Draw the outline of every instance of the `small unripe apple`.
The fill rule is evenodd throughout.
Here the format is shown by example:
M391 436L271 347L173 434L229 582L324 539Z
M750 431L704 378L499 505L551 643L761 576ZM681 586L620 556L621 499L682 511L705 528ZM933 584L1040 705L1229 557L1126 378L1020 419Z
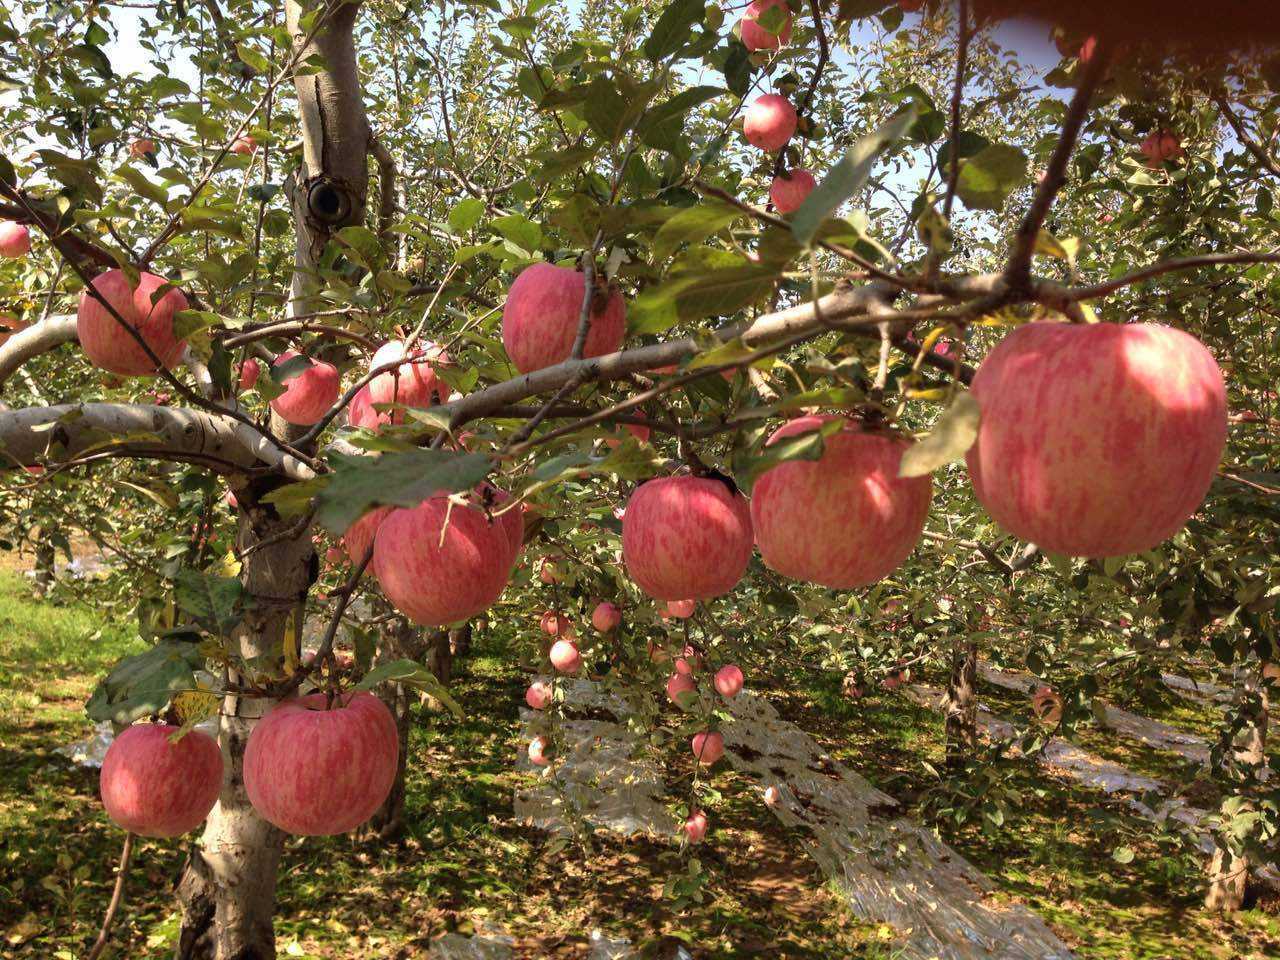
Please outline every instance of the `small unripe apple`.
M614 604L607 602L600 602L594 609L592 615L592 625L599 633L608 633L616 629L621 624L621 612Z
M701 811L696 811L688 816L683 826L684 835L690 843L699 843L704 839L708 831L708 819L705 813Z
M786 145L795 134L798 122L797 112L788 99L776 94L766 94L757 98L747 110L744 119L744 135L750 144L768 152L777 151Z
M111 744L104 758L100 774L100 794L109 817L121 828L141 836L163 838L179 836L192 830L205 819L217 800L222 786L224 767L219 746L213 738L198 730L190 730L175 743L169 741L179 728L169 724L140 724L126 728Z
M548 739L540 735L534 737L529 743L527 749L528 760L534 765L541 767L549 765L550 759L547 754L550 748Z
M753 550L750 510L745 499L726 482L716 477L674 476L652 480L640 485L629 500L622 524L622 553L628 574L647 594L661 600L710 599L733 590L745 572Z
M550 662L557 671L567 674L575 674L580 669L582 662L581 655L575 643L566 639L556 640L552 646L549 653Z
M239 379L239 390L247 390L253 388L258 380L261 370L261 366L259 362L256 358L247 358L241 365Z
M666 694L672 703L683 708L685 704L681 703L681 694L687 695L696 690L696 683L689 674L678 672L671 674L666 684Z
M246 744L243 761L244 789L258 814L285 832L298 835L332 835L348 832L368 820L385 800L395 780L400 744L394 719L384 703L366 690L333 698L322 692L280 702L256 724Z
M172 369L180 361L186 342L174 338L174 315L189 305L181 290L171 288L153 304L153 295L168 283L165 279L150 273L140 273L138 287L133 287L127 275L119 269L110 269L92 279L92 288L137 332L159 359L164 369ZM151 376L157 374L156 366L136 340L102 304L86 290L82 293L77 314L77 333L83 351L95 366L117 374L129 376Z
M579 327L586 278L580 270L545 263L536 263L524 269L512 284L503 312L502 329L503 344L514 366L523 374L569 360ZM616 288L593 295L583 357L590 358L615 352L621 347L626 331L625 303Z
M334 404L340 391L340 376L337 368L328 363L307 358L308 366L301 372L291 377L282 384L285 391L270 402L271 408L286 421L294 425L309 426L319 421ZM277 358L272 367L278 366L300 354L290 349Z
M753 0L746 9L740 22L740 33L742 42L749 51L776 50L790 41L792 30L792 15L785 0ZM781 9L784 19L776 34L758 24L757 19L767 10L774 7Z
M528 706L533 709L538 710L544 709L552 702L553 694L551 686L543 681L534 681L526 690L525 699Z
M27 226L13 221L0 221L0 257L12 259L24 257L29 253L31 246L30 232Z
M713 682L715 688L725 699L732 699L742 690L744 683L744 674L737 665L730 664L721 668L715 675Z
M785 215L795 211L799 208L816 187L816 180L811 172L802 168L796 168L779 174L772 182L769 192L770 199L778 212Z
M718 732L703 732L694 735L691 741L691 745L693 753L698 762L707 766L711 766L723 757L724 751L723 736Z

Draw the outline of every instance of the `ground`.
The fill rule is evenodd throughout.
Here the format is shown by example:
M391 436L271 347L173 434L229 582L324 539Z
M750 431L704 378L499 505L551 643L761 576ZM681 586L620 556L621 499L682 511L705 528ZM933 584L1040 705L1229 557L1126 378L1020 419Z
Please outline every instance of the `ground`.
M459 662L455 689L466 719L424 713L413 734L409 789L409 835L401 845L381 846L348 838L291 841L283 865L278 926L282 956L353 959L426 957L429 941L447 931L501 931L515 938L517 956L584 958L591 929L637 941L678 938L699 958L889 958L889 933L854 919L803 850L760 802L758 788L720 764L712 840L695 851L709 870L702 900L680 908L663 894L663 885L686 869L686 856L673 844L596 838L590 853L556 843L511 821L517 708L525 680L495 641L481 635L474 655ZM72 766L53 749L91 732L81 707L97 675L138 643L123 626L104 626L89 608L35 602L21 576L5 571L0 577L0 948L6 958L82 958L104 911L123 835L106 820L97 798L96 771ZM1002 896L1030 904L1082 958L1123 960L1259 958L1280 955L1280 919L1264 908L1224 920L1198 910L1199 862L1095 793L1050 778L1030 765L1008 764L993 788L1014 799L999 830L942 822L946 839L988 872ZM838 680L791 677L774 703L837 756L889 792L924 810L950 809L924 762L941 764L942 744L939 718L886 694L853 703L840 697ZM177 922L169 892L183 856L180 842L142 841L118 926L115 957L157 958L170 956ZM1135 770L1168 778L1177 764L1155 751L1119 750L1112 737L1089 734L1091 748L1103 746ZM1121 864L1111 854L1121 844L1135 850L1133 862ZM994 709L1021 707L983 688ZM1190 725L1210 723L1209 717L1188 713L1178 718Z

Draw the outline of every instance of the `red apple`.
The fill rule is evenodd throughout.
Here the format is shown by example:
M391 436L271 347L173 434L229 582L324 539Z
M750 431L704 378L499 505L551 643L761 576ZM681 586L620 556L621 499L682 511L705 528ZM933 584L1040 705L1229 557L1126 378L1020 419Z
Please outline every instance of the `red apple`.
M771 807L777 805L781 800L781 790L775 785L769 785L764 791L763 796L764 802Z
M228 490L225 496L226 503L233 509L238 509L238 499L234 491Z
M757 98L747 110L744 117L744 134L749 143L768 152L778 151L789 142L796 132L798 120L796 109L785 97L775 94L766 94Z
M254 358L248 358L241 364L239 378L239 390L247 390L253 388L260 376L261 368L259 361Z
M521 550L524 540L524 515L528 508L527 504L503 509L512 498L508 492L486 481L479 486L476 491L481 503L490 511L491 519L501 527L508 539L513 565Z
M569 360L578 329L584 293L584 274L576 269L559 267L548 263L538 263L524 269L511 286L503 312L502 329L503 344L514 366L523 374ZM615 288L607 292L594 295L583 356L589 358L616 352L622 344L626 326L625 304L621 295Z
M526 689L525 700L530 709L542 710L552 702L553 694L551 686L543 681L535 681Z
M394 509L379 525L375 539L374 570L387 598L404 614L418 624L438 626L465 620L485 610L498 599L506 585L511 569L512 557L507 533L477 506L450 504L444 495L428 498L413 509Z
M31 247L31 242L29 229L26 225L11 221L0 221L0 257L14 259L26 256Z
M608 633L616 629L621 624L621 612L614 604L607 602L601 602L594 609L592 615L592 625L600 633Z
M683 825L683 831L689 843L699 843L704 839L708 830L708 819L705 813L701 811L697 811L690 814Z
M270 402L271 408L287 422L295 425L308 426L315 424L327 413L337 400L340 389L340 376L337 368L328 363L307 358L308 366L301 372L289 378L282 385L285 391ZM290 350L276 358L273 368L299 355L296 351Z
M693 753L699 763L710 766L717 762L724 755L724 747L723 736L718 732L702 732L697 734L692 738L691 745Z
M639 486L630 498L622 524L623 561L630 576L647 593L660 600L709 599L731 591L744 574L753 550L750 511L745 499L721 479L710 477L678 476L652 480Z
M546 737L540 736L535 736L529 743L527 749L528 760L535 766L543 767L549 765L550 759L547 754L550 748L550 744Z
M230 147L230 152L237 154L246 155L254 153L257 147L256 139L251 136L245 134L237 137Z
M562 639L556 641L552 646L549 653L550 662L557 671L567 674L575 674L580 669L582 662L582 657L575 643L570 640Z
M1036 688L1031 697L1032 710L1038 720L1043 723L1052 726L1058 724L1063 714L1063 706L1061 698L1051 687L1043 685Z
M399 746L395 721L381 699L364 691L337 697L330 703L328 694L318 693L280 702L255 725L244 751L243 776L246 793L256 812L280 829L295 835L330 835L348 832L368 820L387 798L396 777Z
M742 41L749 51L776 50L790 41L792 29L792 15L785 0L751 0L740 22L740 32ZM780 9L784 17L782 24L777 28L778 32L774 33L759 24L756 20L767 10L775 7Z
M1176 533L1202 502L1219 465L1228 429L1223 377L1211 353L1191 335L1161 325L1059 324L1040 322L1019 327L1004 338L982 362L971 387L982 414L977 439L966 458L977 498L999 526L1051 553L1088 557L1122 556L1150 549Z
M104 759L100 774L100 794L109 817L124 830L147 837L166 838L185 834L203 822L218 799L222 783L224 766L219 746L213 738L198 730L190 730L175 743L169 740L180 728L167 724L141 724L127 727L111 744Z
M696 690L696 683L688 673L676 672L671 675L666 684L666 694L672 703L683 708L682 695L687 695Z
M142 338L156 355L165 369L172 369L180 361L186 342L175 338L173 330L174 313L187 309L188 303L181 291L171 288L153 304L153 295L168 282L164 278L143 272L135 290L124 272L118 269L110 269L94 278L92 286ZM117 374L133 376L151 376L157 372L156 366L137 342L105 307L86 290L81 296L77 318L78 337L85 354L95 366Z
M395 509L389 506L381 506L368 511L348 527L342 538L343 546L351 563L356 564L361 563L369 549L373 544L378 530L383 520ZM372 558L369 567L373 568Z
M1152 168L1158 168L1168 160L1180 158L1185 153L1180 140L1175 134L1170 131L1161 129L1153 132L1142 143L1140 151L1146 159L1147 165Z
M28 326L25 322L10 314L0 314L0 345L3 345L15 333L19 332Z
M732 699L742 690L744 683L744 674L737 665L730 664L723 667L715 674L713 682L715 688L725 699Z
M811 172L802 168L797 168L784 172L773 179L769 192L770 199L778 212L785 215L798 209L817 186L816 180Z
M647 426L636 424L627 424L622 424L623 429L629 433L641 443L649 442L651 434L651 429ZM622 438L618 437L605 437L604 442L610 449L616 449L622 442Z
M153 139L146 138L140 138L135 140L130 144L129 153L132 158L142 158L156 153L156 145Z
M682 600L671 600L666 602L661 612L662 619L689 619L694 615L697 601L688 599Z
M839 432L824 439L824 453L818 461L790 460L765 471L753 489L751 512L756 541L765 564L782 575L839 589L871 584L887 575L907 558L922 534L931 498L931 477L899 478L900 457L910 444L893 434L868 431L854 421L845 421ZM770 437L768 444L818 429L838 417L806 416L789 421Z
M568 618L555 611L546 611L541 615L540 625L543 632L549 636L560 636L571 632L571 624Z
M447 388L437 377L433 364L445 360L443 352L433 344L427 343L410 350L407 361L397 367L377 375L366 386L369 402L373 404L386 404L397 403L407 407L425 408L439 402L443 393L447 393ZM406 350L403 341L393 340L382 345L372 357L369 367L372 370L406 357ZM395 411L395 417L388 413L381 415L397 423L403 422L404 411Z

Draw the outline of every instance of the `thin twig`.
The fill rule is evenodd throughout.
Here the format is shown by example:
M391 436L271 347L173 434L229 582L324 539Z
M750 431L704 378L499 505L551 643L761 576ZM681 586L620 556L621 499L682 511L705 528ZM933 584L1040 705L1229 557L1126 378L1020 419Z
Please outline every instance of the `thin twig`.
M957 63L950 114L951 130L948 185L943 208L943 217L949 221L951 216L959 179L960 163L958 138L961 130L961 113L965 76L967 69L969 48L972 32L969 14L969 0L959 0Z
M123 900L126 878L132 855L135 836L132 832L126 832L113 892L97 938L85 960L98 960L109 940L111 929L117 912Z

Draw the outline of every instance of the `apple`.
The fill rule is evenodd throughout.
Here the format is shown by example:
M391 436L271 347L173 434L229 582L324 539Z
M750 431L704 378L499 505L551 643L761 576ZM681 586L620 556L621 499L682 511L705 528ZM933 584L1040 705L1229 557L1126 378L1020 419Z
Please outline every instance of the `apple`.
M659 600L709 599L731 591L746 571L753 549L750 510L745 499L725 479L684 475L655 479L641 484L629 499L622 524L622 550L625 567L633 580L648 594Z
M693 753L698 762L707 766L714 765L724 754L724 747L723 736L718 732L702 732L694 735L691 741L691 745Z
M340 390L340 376L337 368L328 363L307 358L308 367L283 382L284 392L269 402L271 408L288 423L301 426L310 426L317 422L327 413L337 400ZM300 356L297 351L289 350L277 357L273 364L273 368L293 358Z
M600 602L594 609L592 615L592 625L598 632L607 634L618 628L621 622L621 613L617 606L608 602Z
M550 662L557 671L567 674L576 674L580 668L582 663L582 657L576 645L572 640L560 639L553 644L549 653Z
M239 382L239 390L247 390L253 388L258 380L261 370L261 366L258 360L254 358L248 358L240 365Z
M248 799L259 814L281 830L294 835L332 835L348 832L368 820L387 798L396 777L399 743L394 717L382 701L367 690L330 699L330 694L317 693L282 701L257 722L246 745L243 760L243 780Z
M922 10L927 0L898 0L898 4L901 10L905 13L914 13Z
M176 837L192 830L204 821L218 799L223 780L224 764L218 744L212 737L198 730L190 730L174 743L169 740L180 728L170 724L144 724L127 727L110 745L103 761L99 779L101 799L111 820L125 830L145 837L162 838Z
M757 98L746 111L744 118L744 135L750 144L768 152L777 151L787 144L795 134L798 122L797 112L788 99L776 94L766 94Z
M342 548L337 546L330 546L325 552L325 560L328 564L335 565L341 564L346 556Z
M689 843L700 843L705 837L708 830L708 819L705 813L699 810L692 813L688 816L683 826L683 831Z
M512 557L507 532L499 525L491 522L479 506L451 504L446 496L436 494L410 509L395 509L382 520L375 537L373 568L386 596L399 611L421 625L441 626L467 619L490 607L501 595L511 572Z
M713 683L716 690L726 699L732 699L742 690L744 683L744 676L742 670L736 665L730 664L722 667L714 676Z
M778 212L785 215L797 210L817 186L816 180L811 172L802 168L797 168L781 173L773 179L769 192L769 197Z
M110 269L94 278L92 286L142 338L156 355L164 369L172 369L180 360L187 343L174 337L174 314L188 307L187 299L179 289L171 288L153 303L153 295L168 283L164 278L145 272L140 274L138 286L134 288L126 274L118 269ZM113 315L86 290L81 296L77 316L78 337L85 354L95 366L116 374L131 376L153 376L157 371L156 365Z
M560 636L571 632L571 624L567 617L555 611L545 611L541 617L540 624L542 631L549 636Z
M681 694L690 694L696 690L696 683L688 673L676 672L671 675L666 684L666 693L671 702L683 709L684 705L681 701Z
M752 491L751 514L757 543L766 566L785 576L841 590L871 584L885 577L908 557L923 532L931 497L931 477L899 478L900 459L910 443L894 434L870 430L851 420L844 420L836 433L825 438L823 454L818 461L790 460L763 472ZM787 422L769 438L768 444L816 430L840 418L829 416L803 416Z
M770 785L763 791L763 797L765 804L771 807L777 805L781 800L781 790L775 785Z
M534 737L529 743L527 749L528 760L535 766L544 767L550 765L550 759L547 755L550 748L550 744L547 738L539 735Z
M502 329L503 344L514 366L523 374L569 360L578 330L585 288L583 272L543 262L525 268L512 284L503 310ZM626 327L626 313L623 298L617 290L611 288L607 293L598 292L593 296L588 331L583 356L589 358L616 352L622 345Z
M491 520L499 525L507 537L510 548L512 565L518 556L524 544L524 515L530 509L526 503L503 510L502 508L512 499L511 494L486 481L481 484L476 491L481 503L490 511Z
M0 345L3 345L14 334L26 328L27 324L23 321L12 315L8 314L0 314Z
M544 584L551 585L559 583L562 579L562 575L557 562L557 558L549 557L543 557L540 562L539 567L539 579Z
M414 408L427 408L440 401L447 388L437 377L433 364L445 362L446 358L442 350L430 343L407 352L403 341L393 340L384 344L374 353L369 366L370 371L407 357L406 363L378 374L366 385L368 401L372 404L388 404L395 403ZM404 422L404 411L397 410L380 415L395 423Z
M1051 726L1059 723L1063 714L1063 704L1060 696L1049 686L1041 685L1035 689L1031 697L1032 710L1038 720L1043 723Z
M1165 161L1182 157L1185 153L1180 140L1173 132L1163 129L1151 132L1141 144L1140 151L1146 159L1147 166L1151 168L1159 168Z
M972 392L982 414L977 439L966 457L978 501L1002 528L1050 553L1083 557L1122 556L1150 549L1176 533L1201 504L1216 473L1227 436L1227 408L1222 374L1212 355L1198 340L1179 330L1155 324L1062 324L1039 322L1015 328L986 356L973 380Z
M649 441L651 434L651 428L644 425L624 423L622 428L636 438L638 442L644 443ZM604 438L604 443L611 449L615 449L622 444L622 438L615 436Z
M378 530L382 522L395 508L388 506L380 506L367 512L349 526L342 537L342 544L351 563L358 564L362 562L369 549L373 544ZM371 559L369 568L373 568L373 560Z
M228 490L225 496L225 501L230 508L234 509L238 509L238 499L234 491Z
M742 42L749 51L776 50L790 41L792 29L792 15L785 0L752 0L740 21L740 33ZM759 17L768 9L779 8L784 18L776 33L772 32L757 22Z
M129 149L129 153L132 158L143 158L156 153L156 145L153 139L146 138L139 138L131 142Z
M1280 664L1273 662L1267 662L1262 665L1261 675L1265 681L1269 681L1273 683L1280 682Z
M535 681L526 689L525 700L528 706L535 710L542 710L552 702L553 694L551 686L543 681Z
M682 600L671 600L666 602L661 612L663 619L673 618L678 619L689 619L694 615L697 601L688 599Z
M881 687L886 690L892 691L901 687L910 681L911 677L911 672L908 666L892 669L881 681Z
M22 258L29 253L31 246L31 241L29 229L26 225L11 221L0 221L0 257L11 259Z
M237 137L230 147L230 152L237 154L246 155L254 153L257 148L257 142L251 135L244 134Z

